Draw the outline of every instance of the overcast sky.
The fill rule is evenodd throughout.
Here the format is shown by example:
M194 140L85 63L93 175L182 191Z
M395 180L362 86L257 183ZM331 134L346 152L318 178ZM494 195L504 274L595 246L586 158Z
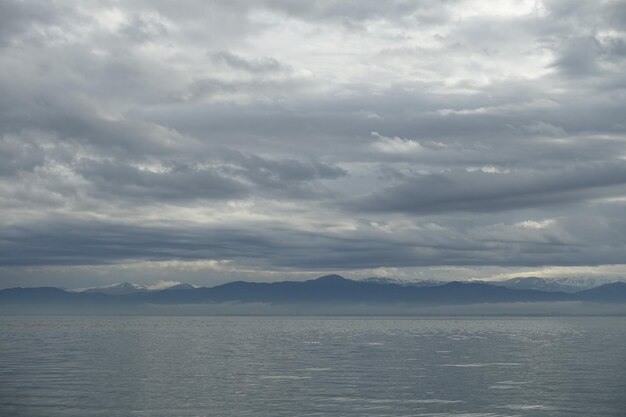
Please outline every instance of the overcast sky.
M94 1L0 0L0 287L46 285L81 287L125 281L144 283L173 279L207 286L235 279L257 280L304 279L335 271L353 279L374 275L411 279L494 279L522 275L624 277L626 273L626 1L380 1L376 0L310 1Z

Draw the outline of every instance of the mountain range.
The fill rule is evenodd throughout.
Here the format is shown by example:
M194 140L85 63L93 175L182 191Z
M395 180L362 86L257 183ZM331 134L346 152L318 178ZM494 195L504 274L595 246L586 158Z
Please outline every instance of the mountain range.
M427 285L403 285L387 280L350 280L338 275L328 275L316 279L305 281L288 281L265 283L238 281L212 287L194 287L188 284L179 284L165 289L155 290L127 283L106 287L86 289L81 291L68 291L52 287L26 288L15 288L0 290L0 306L16 306L42 308L53 306L76 307L96 307L109 308L150 305L189 305L231 303L247 304L254 303L264 303L274 305L311 305L324 306L353 304L380 306L388 305L439 306L505 303L561 302L565 301L622 304L626 304L626 283L616 282L574 292L570 292L522 288L517 289L485 282L463 282L431 283ZM527 286L534 281L518 281L514 285Z
M606 282L604 282L590 278L558 278L548 279L536 277L516 277L511 279L499 281L487 281L479 280L467 281L470 283L481 283L514 289L535 290L551 292L560 292L573 293L598 286ZM140 292L149 292L194 289L199 287L187 283L171 282L165 285L151 286L140 285L126 282L104 286L71 290L72 292L97 293L112 295L125 295ZM445 285L450 281L426 280L409 281L383 277L370 277L359 281L372 284L392 284L407 287L431 287Z
M157 288L153 288L136 284L125 282L120 283L107 286L97 287L75 290L72 292L91 293L98 293L110 295L126 295L139 292L148 292L193 289L197 287L186 283L175 283L169 286Z
M552 292L562 292L571 293L595 287L607 282L592 278L568 278L570 277L548 279L537 277L516 277L507 280L495 281L473 280L467 282L476 283L484 283L514 289L536 290ZM450 281L425 280L413 281L408 281L382 277L371 277L364 280L365 282L393 284L404 286L410 286L421 287L443 285Z
M506 280L500 281L488 281L489 284L502 286L513 289L528 289L553 292L562 292L573 293L606 284L607 282L602 280L591 278L572 278L568 277L547 279L538 277L517 277Z

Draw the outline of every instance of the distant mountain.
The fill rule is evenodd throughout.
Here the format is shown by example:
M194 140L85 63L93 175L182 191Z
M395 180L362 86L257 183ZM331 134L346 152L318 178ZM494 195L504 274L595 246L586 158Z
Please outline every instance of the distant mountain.
M128 303L123 295L109 295L100 293L80 292L72 292L52 287L39 287L37 288L13 288L0 290L0 307L4 306L15 305L28 307L34 310L41 308L57 307L73 309L78 309L109 308L127 304Z
M73 292L92 293L97 293L111 295L125 295L138 293L158 291L181 290L194 289L195 287L186 283L175 283L167 287L161 287L153 288L126 282L115 284L108 286L90 288L79 290Z
M27 302L62 302L72 300L75 293L67 292L61 289L53 287L37 287L35 288L13 288L5 289L0 291L0 302L24 303Z
M184 283L179 283L159 290L162 291L181 290L192 290L196 288L196 287L190 284Z
M55 288L15 288L0 291L0 305L18 305L111 306L170 305L236 303L263 303L273 305L410 305L415 306L462 305L494 303L578 301L589 301L599 303L626 303L626 283L607 284L595 288L572 293L526 289L514 289L499 285L477 282L452 282L431 286L400 285L386 281L380 282L350 280L338 275L328 275L316 279L305 281L289 281L265 283L238 281L209 288L196 288L186 284L177 285L164 290L150 291L127 284L106 287L107 291L92 289L81 292L68 292Z
M622 282L616 282L602 285L576 293L576 296L581 300L599 302L626 302L626 283Z
M362 279L361 282L371 283L378 284L393 284L402 285L403 281L391 278L383 277L367 277L369 278Z
M126 282L121 283L108 286L98 287L85 289L79 292L86 293L97 293L111 295L124 295L139 292L145 292L149 290L146 287Z
M404 286L422 287L437 286L442 285L447 283L447 281L427 280L408 281L385 277L369 277L360 281L362 282L383 284L394 284Z
M543 291L573 293L599 286L608 282L604 279L587 277L583 278L575 277L546 278L534 277L517 277L508 280L500 281L489 281L490 284L503 286L514 289L533 289Z
M580 282L570 281L563 279L548 279L537 277L517 277L503 281L491 281L490 284L495 285L502 286L513 289L518 289L535 290L553 292L562 292L573 293L594 286L588 282Z
M404 285L406 286L419 287L428 287L445 285L448 281L427 280L420 280L418 281L406 281Z
M569 278L571 277L555 278L525 277L516 277L511 279L500 281L488 281L478 280L466 281L473 283L482 283L504 287L512 289L534 290L552 292L561 292L572 293L598 286L607 282L598 279L590 278ZM450 281L426 280L409 281L385 277L370 277L362 280L362 282L385 284L394 284L403 286L426 287L443 285Z

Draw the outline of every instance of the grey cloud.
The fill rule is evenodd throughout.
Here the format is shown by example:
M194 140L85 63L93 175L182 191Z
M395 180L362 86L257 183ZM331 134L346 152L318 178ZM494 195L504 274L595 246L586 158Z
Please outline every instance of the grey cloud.
M557 205L613 195L626 195L626 163L594 166L571 167L554 172L532 173L514 173L454 172L447 174L434 174L421 176L361 198L350 204L358 210L373 211L393 211L413 213L439 213L449 211L474 211L487 212Z
M541 3L549 12L548 23L559 25L560 27L572 25L583 31L593 28L597 25L607 25L612 16L614 16L614 11L624 4L623 0L603 0L591 3L583 0L548 0Z
M5 136L0 138L0 175L12 175L22 171L31 171L37 167L42 166L45 161L45 151L35 143L22 143L23 138L17 137L11 137Z
M626 58L626 42L625 38L612 37L606 40L606 44L604 49L607 56L609 60L616 60L618 61Z
M267 159L252 155L234 154L229 161L237 161L239 167L234 169L260 189L271 195L286 197L305 199L319 198L333 194L330 189L319 184L320 180L334 180L346 176L347 172L342 168L314 160L304 162L291 159L275 160Z
M297 160L289 159L269 159L254 155L237 152L227 152L225 155L227 160L237 162L241 167L247 171L247 175L251 180L263 178L268 181L274 181L297 182L314 180L319 179L334 179L347 175L344 169L317 161L302 162Z
M132 16L129 22L122 26L119 31L122 35L137 42L142 42L153 41L160 37L165 37L168 33L166 26L161 22L148 15L144 15L137 13Z
M0 262L4 265L17 265L34 263L63 265L74 264L98 264L133 259L165 260L170 259L259 259L263 262L270 252L275 252L278 256L294 242L287 234L271 227L259 229L259 226L247 228L222 227L213 229L181 224L157 227L149 227L91 221L60 220L51 223L22 228L9 227L2 230L6 249ZM14 249L23 245L30 247L28 253ZM281 242L280 236L288 238ZM58 250L50 250L56 245Z
M197 79L190 83L188 87L177 96L173 93L172 98L175 101L198 101L203 99L224 96L229 97L241 97L253 101L261 101L265 99L269 101L279 101L281 97L285 98L291 94L297 93L304 85L302 81L294 79L281 79L277 80L269 79L228 81L216 78L202 78Z
M591 37L585 37L568 40L562 50L562 52L553 65L561 71L565 75L571 77L577 77L593 75L599 70L597 59L599 52L599 45L595 38Z
M212 60L218 63L222 63L233 69L246 71L252 73L269 73L288 70L287 68L274 58L268 57L253 59L247 59L227 51L221 51L211 55Z
M147 198L159 200L200 199L215 199L236 198L247 194L248 188L245 184L221 174L217 169L210 167L197 167L182 165L167 166L164 171L158 171L143 169L126 164L122 164L110 161L97 161L81 159L76 171L89 181L93 183L97 192L103 192L108 195L133 199L138 198Z
M1 267L37 265L105 265L129 261L214 260L228 261L242 268L278 268L287 271L373 268L392 265L398 267L445 265L485 265L518 266L563 265L596 265L619 262L623 254L620 244L624 238L624 207L610 214L601 206L597 206L607 217L587 223L583 216L560 220L545 230L526 229L522 232L516 224L490 226L482 229L476 223L470 231L460 226L435 227L428 223L416 224L409 230L383 234L366 222L361 222L354 230L337 233L321 228L317 231L301 230L286 227L279 221L251 222L223 225L202 225L182 221L159 224L136 224L88 219L49 218L44 222L32 222L28 225L0 227L2 236L0 262ZM489 215L477 219L490 225Z
M25 2L12 0L3 0L0 4L0 45L8 43L12 39L27 32L34 27L39 26L44 27L58 22L57 18L62 13L62 9L59 5L52 2L33 0Z
M611 25L611 27L621 31L626 31L626 1L620 0L608 1L605 10L605 18L607 22Z
M585 77L594 76L613 77L623 72L616 68L607 68L607 63L620 59L621 47L625 37L624 28L624 11L626 4L623 0L592 2L563 0L544 2L550 14L548 19L540 25L547 36L543 41L547 47L553 49L556 58L552 66L557 69L566 77Z
M331 0L320 0L313 2L294 2L286 0L265 0L252 2L247 0L213 1L210 5L200 1L191 1L183 8L166 1L151 2L139 1L140 5L153 7L163 14L177 20L192 21L221 17L228 22L219 22L216 18L216 23L221 24L227 23L236 16L244 16L252 11L260 10L277 12L309 22L327 22L351 25L371 20L387 20L396 21L409 18L416 18L424 22L444 23L448 17L447 8L459 2L455 0L447 0L443 1L431 0L419 1L395 0L384 3L373 0L351 0L347 1ZM223 32L235 31L235 28L219 27Z
M324 0L313 2L294 2L282 0L268 0L264 4L271 9L280 11L290 16L294 16L306 21L323 21L338 22L349 28L358 28L361 23L373 20L390 20L395 22L414 19L422 23L441 23L445 21L448 15L446 8L449 4L454 4L454 1L422 1L418 2L402 0L395 0L383 3L373 0L352 0L348 1Z
M130 161L126 162L107 160L80 159L71 169L92 185L91 194L100 198L114 197L118 199L145 200L152 201L218 199L240 199L256 195L262 198L263 194L288 196L300 198L311 198L319 194L313 183L317 180L334 179L346 175L345 170L317 161L304 162L290 159L273 160L252 155L230 152L226 152L219 158L213 158L203 162L202 158L185 162L172 160L164 165L150 167L149 163L137 164Z
M624 110L624 104L602 95L580 98L572 94L544 100L533 100L535 86L522 84L507 87L495 85L486 89L485 94L466 96L423 94L397 88L382 91L375 96L363 93L347 98L322 98L312 101L290 99L289 105L281 104L248 105L227 107L211 104L180 106L155 110L144 116L193 136L203 135L209 141L226 137L235 144L258 150L274 147L278 150L305 149L309 152L322 153L331 145L340 158L365 158L363 152L372 141L371 132L377 131L386 136L394 136L422 141L432 141L444 143L449 148L437 152L396 155L395 159L401 158L431 164L462 162L466 164L503 164L522 167L532 160L532 164L547 164L579 158L600 160L618 155L622 146L619 140L588 140L589 136L600 134L619 134L623 129L614 124ZM378 158L389 160L390 155L379 155ZM375 114L380 117L369 118L363 114ZM596 108L598 112L589 113L590 107ZM297 113L286 108L298 108ZM438 112L449 109L453 112Z

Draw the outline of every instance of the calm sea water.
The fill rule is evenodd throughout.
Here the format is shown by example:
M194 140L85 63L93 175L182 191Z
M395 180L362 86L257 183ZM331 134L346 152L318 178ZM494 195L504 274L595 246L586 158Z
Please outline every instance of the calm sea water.
M626 416L626 318L405 319L337 318L113 317L69 318L0 317L0 416L466 416Z

